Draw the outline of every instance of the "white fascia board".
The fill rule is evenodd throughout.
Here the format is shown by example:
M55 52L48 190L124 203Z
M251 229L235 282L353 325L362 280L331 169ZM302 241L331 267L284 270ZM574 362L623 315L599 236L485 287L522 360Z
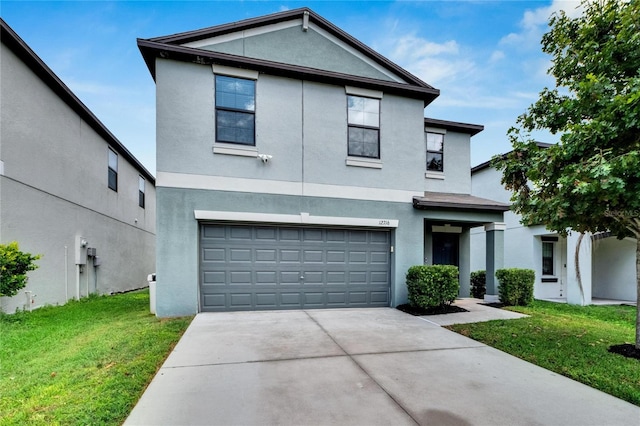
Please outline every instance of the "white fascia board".
M303 212L298 215L240 212L198 210L194 210L194 216L196 220L207 221L239 222L258 223L273 223L305 225L340 226L345 226L375 228L397 228L400 220L379 218L357 218L351 217L317 216L311 215Z
M506 229L506 224L501 222L496 222L494 223L489 223L484 226L486 232L495 231L505 231Z
M215 190L219 191L242 192L286 195L345 199L407 203L412 203L413 196L423 196L425 192L393 189L363 187L295 182L274 180L254 179L199 175L168 172L157 172L156 187Z

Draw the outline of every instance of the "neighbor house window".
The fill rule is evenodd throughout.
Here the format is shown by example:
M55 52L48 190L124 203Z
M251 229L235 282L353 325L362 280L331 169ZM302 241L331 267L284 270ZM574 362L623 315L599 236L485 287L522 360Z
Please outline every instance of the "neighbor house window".
M427 171L443 172L443 154L444 138L444 134L426 132L427 156L427 161L426 165Z
M140 176L139 177L139 194L138 192L139 198L139 206L143 208L145 207L145 179Z
M380 131L380 100L376 99L357 96L347 95L348 113L348 155L352 156L374 158L380 158L380 139L379 135Z
M113 190L117 192L118 182L118 156L113 150L109 149L108 152L108 187Z
M555 275L554 266L555 261L554 254L554 242L542 242L542 275Z
M255 81L251 80L220 75L215 75L216 135L216 141L255 146Z

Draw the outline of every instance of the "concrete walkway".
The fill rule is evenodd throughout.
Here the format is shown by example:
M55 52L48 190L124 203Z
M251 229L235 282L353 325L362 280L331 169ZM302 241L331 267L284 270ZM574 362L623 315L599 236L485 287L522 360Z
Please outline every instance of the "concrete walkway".
M415 317L391 308L261 312L207 313L197 315L128 418L124 425L416 425L634 425L640 423L640 408L447 330L436 324L437 317Z

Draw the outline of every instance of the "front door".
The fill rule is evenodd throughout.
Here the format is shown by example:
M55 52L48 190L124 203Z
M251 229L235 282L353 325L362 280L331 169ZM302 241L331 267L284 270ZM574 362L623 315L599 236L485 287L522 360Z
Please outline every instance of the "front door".
M432 249L433 253L433 265L450 265L459 266L459 234L455 233L432 233L433 243Z

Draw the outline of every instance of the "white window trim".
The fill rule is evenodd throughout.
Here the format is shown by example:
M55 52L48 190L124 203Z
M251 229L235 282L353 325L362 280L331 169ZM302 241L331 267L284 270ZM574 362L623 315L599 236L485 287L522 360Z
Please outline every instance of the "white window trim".
M212 64L212 70L214 74L247 79L257 80L259 73L253 70L236 68L217 64Z
M445 176L444 172L434 171L428 171L426 172L425 173L425 178L429 179L444 180L445 178Z
M355 96L366 97L376 99L383 99L383 92L374 90L350 86L345 86L345 91L347 95L351 95Z
M256 158L258 157L258 148L254 146L245 145L229 143L216 142L213 146L213 155L217 154L238 156Z
M378 169L382 169L383 164L381 160L372 158L360 157L354 157L348 156L346 160L346 165L348 166L368 168Z

